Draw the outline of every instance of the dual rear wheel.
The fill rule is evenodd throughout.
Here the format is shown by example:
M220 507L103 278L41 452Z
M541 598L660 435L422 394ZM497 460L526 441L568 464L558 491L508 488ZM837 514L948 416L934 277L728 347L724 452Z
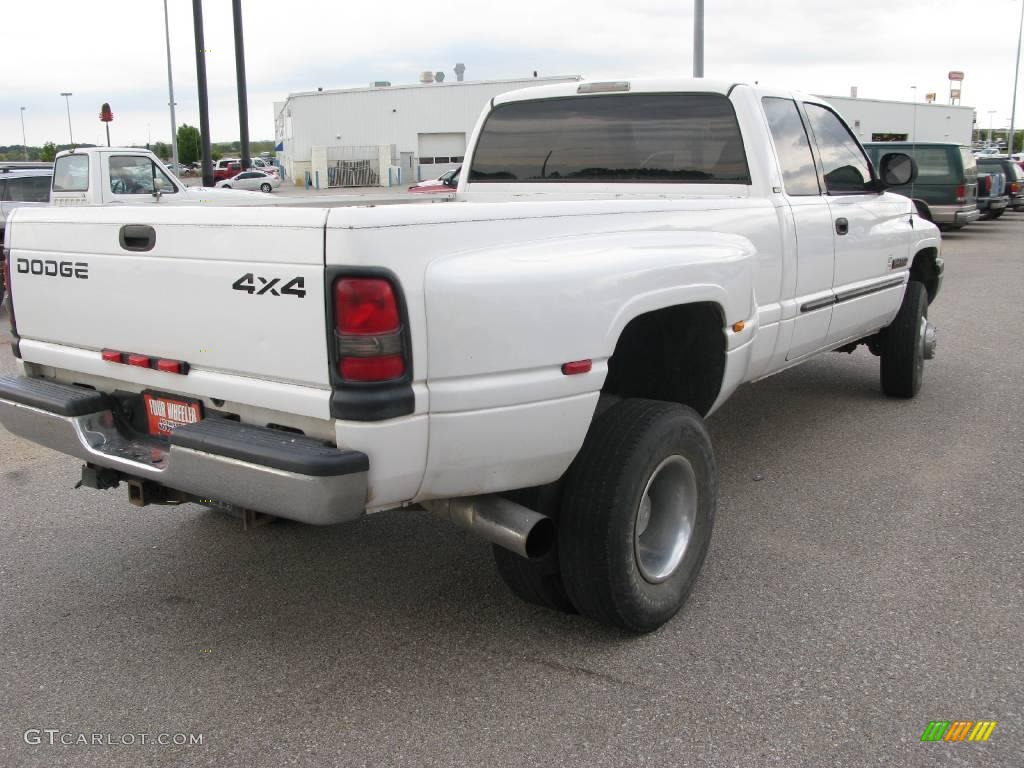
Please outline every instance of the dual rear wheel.
M711 440L698 413L675 403L625 398L596 417L586 441L560 486L538 491L539 510L555 518L558 532L556 549L546 558L528 561L496 547L495 554L499 572L513 592L526 601L562 610L576 611L602 623L641 633L657 629L679 611L694 585L709 546L718 495L718 478Z

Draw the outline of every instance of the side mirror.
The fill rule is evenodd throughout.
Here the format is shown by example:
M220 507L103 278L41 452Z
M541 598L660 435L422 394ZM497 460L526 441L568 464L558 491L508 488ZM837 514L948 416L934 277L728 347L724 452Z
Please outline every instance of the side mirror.
M902 186L912 183L918 177L918 168L915 159L904 153L889 153L882 156L879 165L879 176L883 188Z

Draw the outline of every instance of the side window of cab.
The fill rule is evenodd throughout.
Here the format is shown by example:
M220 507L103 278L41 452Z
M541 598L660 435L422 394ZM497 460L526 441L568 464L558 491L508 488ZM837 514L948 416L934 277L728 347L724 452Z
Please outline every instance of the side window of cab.
M831 110L819 104L804 103L804 108L822 163L827 194L859 194L876 192L871 183L873 179L870 164L860 145L840 118Z

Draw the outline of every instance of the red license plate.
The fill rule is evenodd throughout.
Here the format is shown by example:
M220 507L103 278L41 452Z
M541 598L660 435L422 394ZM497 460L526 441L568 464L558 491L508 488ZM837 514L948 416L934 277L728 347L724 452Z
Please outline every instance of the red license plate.
M174 429L181 425L195 423L202 419L202 405L200 401L143 393L149 433L153 435L164 437L169 436Z

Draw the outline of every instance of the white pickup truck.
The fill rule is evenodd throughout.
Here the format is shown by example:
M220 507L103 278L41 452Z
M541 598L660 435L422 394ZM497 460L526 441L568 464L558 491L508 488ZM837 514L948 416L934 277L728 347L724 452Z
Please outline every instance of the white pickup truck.
M7 232L14 348L22 376L0 380L0 420L11 432L83 460L82 485L104 489L125 481L133 504L197 501L247 515L258 512L322 525L352 520L368 513L419 504L491 540L501 576L522 598L641 633L671 619L686 598L707 552L718 496L717 464L703 420L742 385L826 351L865 345L881 359L881 389L897 398L917 395L936 338L926 313L943 280L939 233L907 199L884 190L912 179L917 168L907 155L888 154L875 169L839 115L820 99L786 91L704 80L561 83L493 98L478 122L453 202L323 209L171 207L40 209L15 212Z
M150 150L136 148L87 147L64 151L57 154L54 164L50 203L55 206L139 205L156 203L194 205L200 204L237 206L263 204L263 197L258 193L183 185Z

